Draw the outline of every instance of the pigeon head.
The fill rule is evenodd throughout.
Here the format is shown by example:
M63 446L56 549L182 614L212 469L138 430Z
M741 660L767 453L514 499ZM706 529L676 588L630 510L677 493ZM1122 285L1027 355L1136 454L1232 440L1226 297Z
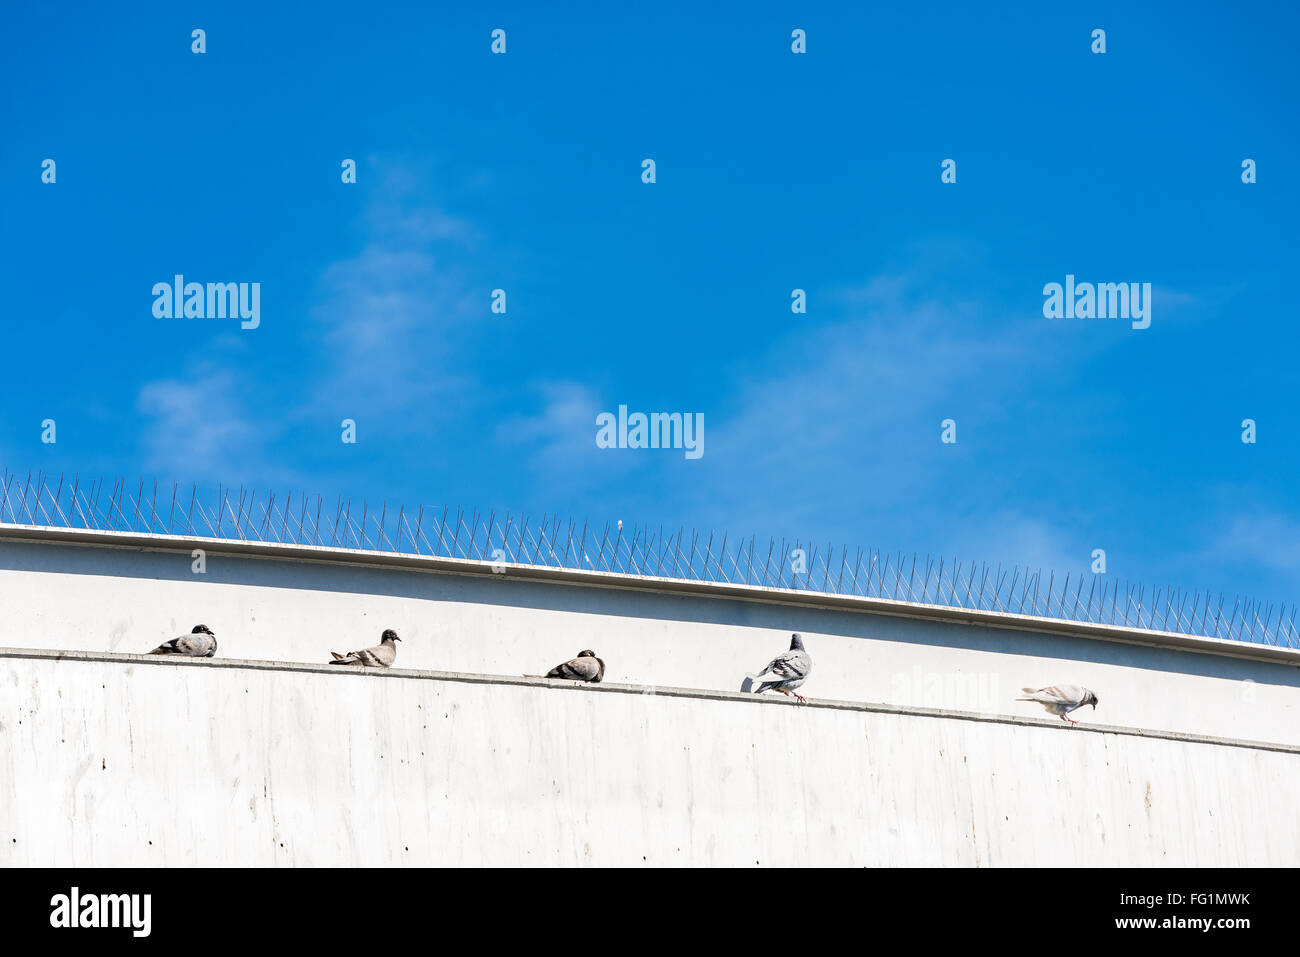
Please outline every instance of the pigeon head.
M805 649L802 640L802 636L798 633L793 633L789 650L795 650L804 651Z
M191 633L194 634L203 633L208 635L212 635L214 634L209 627L203 624L199 624L194 626Z
M1083 699L1082 704L1091 704L1095 711L1099 700L1098 699L1095 693L1089 690Z
M393 629L387 629L382 633L381 640L384 641L400 641L401 639Z
M578 653L577 657L591 657L595 658L596 656L595 652L589 649L585 649Z

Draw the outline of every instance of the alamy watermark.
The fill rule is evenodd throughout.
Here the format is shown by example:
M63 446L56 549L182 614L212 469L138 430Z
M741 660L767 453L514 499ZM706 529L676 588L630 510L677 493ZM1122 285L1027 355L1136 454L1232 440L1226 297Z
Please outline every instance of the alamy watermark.
M202 318L214 319L239 318L241 329L256 329L260 324L260 282L214 283L185 282L183 275L176 274L172 283L158 282L151 288L154 297L153 314L156 318Z
M77 886L73 886L68 894L56 894L51 899L50 926L56 928L131 928L134 937L148 937L151 932L151 894L82 894Z
M596 417L597 432L595 439L598 448L639 449L684 449L686 459L700 459L704 453L704 413L633 412L629 416L626 405L619 405L617 416L610 412L601 412Z
M1053 282L1047 283L1043 288L1044 297L1043 314L1045 318L1088 318L1132 320L1132 329L1146 329L1151 325L1152 283L1076 283L1074 274L1067 274L1064 284Z

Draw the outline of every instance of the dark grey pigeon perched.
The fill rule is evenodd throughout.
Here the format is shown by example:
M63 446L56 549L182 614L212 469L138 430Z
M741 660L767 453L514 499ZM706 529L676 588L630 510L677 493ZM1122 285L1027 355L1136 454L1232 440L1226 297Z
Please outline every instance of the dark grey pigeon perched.
M561 678L596 683L602 681L605 671L605 665L602 659L598 658L593 650L581 650L576 657L557 666L550 670L545 677L552 678Z
M214 634L205 624L195 625L190 634L181 636L165 642L146 654L155 655L181 655L195 657L213 657L217 649L217 642Z
M776 690L787 695L792 695L802 703L806 700L794 690L803 684L811 670L811 657L804 648L801 635L795 632L792 636L789 650L771 661L766 667L756 674L749 674L748 677L756 681L764 675L771 673L776 676L778 680L763 682L759 687L752 689L755 694L769 690Z
M382 633L380 645L356 651L350 651L345 656L332 651L333 660L328 663L334 665L350 665L355 664L365 667L379 667L388 668L394 663L396 655L395 642L401 640L393 629L387 629Z

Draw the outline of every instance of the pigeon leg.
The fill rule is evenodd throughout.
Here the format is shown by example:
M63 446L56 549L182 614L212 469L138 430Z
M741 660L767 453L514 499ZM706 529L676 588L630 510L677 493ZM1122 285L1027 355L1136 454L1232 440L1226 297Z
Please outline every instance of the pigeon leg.
M806 704L807 699L803 696L797 693L792 691L791 694L802 704Z

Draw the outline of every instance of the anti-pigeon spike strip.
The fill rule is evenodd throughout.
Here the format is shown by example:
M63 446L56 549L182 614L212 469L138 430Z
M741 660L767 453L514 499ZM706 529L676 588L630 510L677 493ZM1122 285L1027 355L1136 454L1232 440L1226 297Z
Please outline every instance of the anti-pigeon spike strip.
M1230 605L1222 591L1214 602L1210 590L1161 587L1148 595L1146 586L1093 574L1083 597L1084 571L1072 570L1059 585L1050 571L1044 595L1042 570L971 563L898 554L881 559L884 551L858 548L850 566L848 547L841 547L837 569L834 546L811 546L802 565L793 560L806 539L771 539L760 563L754 536L730 549L730 531L681 530L667 537L643 522L614 530L607 519L597 548L595 526L553 516L536 525L524 514L506 513L505 521L460 509L430 515L433 528L426 532L424 506L412 517L403 504L372 511L366 501L356 502L360 523L352 517L354 502L339 496L333 517L318 494L313 516L309 495L219 485L206 493L192 483L187 502L179 483L159 510L157 481L138 480L134 496L125 478L86 480L37 472L0 471L0 524L266 542L490 561L498 547L510 563L632 575L674 576L677 580L726 583L933 604L988 611L1042 614L1061 620L1177 630L1184 634L1300 648L1296 605L1235 597Z

